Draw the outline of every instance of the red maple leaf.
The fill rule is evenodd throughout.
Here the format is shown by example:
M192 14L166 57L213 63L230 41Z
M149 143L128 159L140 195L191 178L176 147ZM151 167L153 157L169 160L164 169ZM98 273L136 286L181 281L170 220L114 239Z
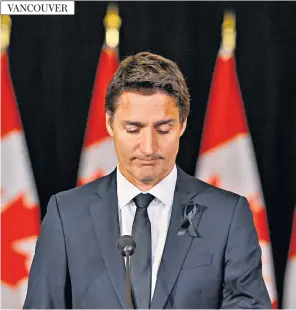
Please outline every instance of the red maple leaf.
M5 207L1 215L2 219L1 224L1 257L2 255L1 264L1 281L12 287L17 286L18 282L23 279L28 277L28 271L26 267L26 260L28 259L27 255L19 252L15 248L16 242L32 237L38 237L40 225L39 209L36 204L28 206L25 197L25 193L18 196Z
M261 194L259 193L255 193L257 194L248 197L248 201L253 214L254 225L255 225L258 235L259 240L262 241L270 242L269 233L268 222L266 210L264 206L262 205L261 200Z
M258 235L260 241L263 241L270 242L269 233L268 223L266 210L262 204L261 203L261 195L260 193L256 193L255 195L248 196L247 198L251 209L253 214L254 225L255 225ZM212 185L217 187L221 187L221 180L220 176L216 175L212 175L208 180L207 182Z
M256 195L252 195L247 197L251 210L253 214L253 219L256 230L260 241L264 241L268 243L270 242L267 215L265 207L262 205L261 200L261 194L259 193L254 194ZM218 187L222 188L221 185L221 180L220 176L216 175L212 175L208 180L207 182L212 185ZM296 254L296 238L295 236L294 242L291 249L291 252ZM272 308L274 309L278 309L277 300L273 300L272 303ZM296 225L296 211L295 213L295 227Z
M216 175L212 175L214 176L211 176L207 182L208 183L216 187L220 187L221 185L221 180L220 176Z
M102 169L98 169L98 170L94 172L91 176L82 178L79 178L78 182L78 186L80 186L95 180L106 175L106 174Z
M278 307L277 301L276 300L272 302L272 309L277 309Z

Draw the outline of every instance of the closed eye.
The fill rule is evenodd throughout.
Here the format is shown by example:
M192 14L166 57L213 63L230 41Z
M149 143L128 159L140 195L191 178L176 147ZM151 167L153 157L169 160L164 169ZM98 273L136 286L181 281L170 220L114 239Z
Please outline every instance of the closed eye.
M158 133L162 135L168 134L169 132L170 131L158 130Z
M169 119L170 120L165 120L159 121L154 124L154 127L157 133L161 135L165 135L169 133L171 129L176 122L175 120ZM138 134L142 128L146 127L144 126L146 125L141 122L133 121L125 121L125 129L128 134Z
M163 123L165 124L160 124L156 126L157 131L161 134L168 134L172 126L172 124L170 123Z
M126 129L126 132L130 134L135 134L139 132L139 129L134 129L132 130Z

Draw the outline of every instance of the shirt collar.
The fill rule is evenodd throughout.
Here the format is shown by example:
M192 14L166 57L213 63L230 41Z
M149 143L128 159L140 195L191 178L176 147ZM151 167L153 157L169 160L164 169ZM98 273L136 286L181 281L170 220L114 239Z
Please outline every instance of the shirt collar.
M151 194L167 206L171 206L172 205L175 189L177 178L177 169L175 164L173 168L168 176L167 176L147 192ZM121 209L125 206L136 196L142 192L140 189L138 189L135 185L130 182L123 176L118 167L117 168L117 186L118 204L118 208Z

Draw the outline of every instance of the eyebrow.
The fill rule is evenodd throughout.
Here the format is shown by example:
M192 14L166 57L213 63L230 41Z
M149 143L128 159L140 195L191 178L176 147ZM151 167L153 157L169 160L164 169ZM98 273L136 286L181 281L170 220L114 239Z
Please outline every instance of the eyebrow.
M123 121L124 125L129 125L138 127L142 127L140 128L144 127L144 123L137 121L124 121L124 123Z
M176 120L174 119L166 119L168 120L163 120L155 122L154 125L154 126L158 127L159 126L168 124L172 124L176 123ZM142 122L138 121L124 121L124 125L129 125L138 127L142 128L146 125Z
M174 119L167 119L169 120L164 120L158 121L154 123L154 126L159 126L168 124L170 125L176 123L176 120Z

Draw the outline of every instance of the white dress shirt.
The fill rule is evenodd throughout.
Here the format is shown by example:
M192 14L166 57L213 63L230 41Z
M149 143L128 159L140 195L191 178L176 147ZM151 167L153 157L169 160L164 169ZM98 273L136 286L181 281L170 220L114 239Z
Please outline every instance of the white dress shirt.
M151 295L151 300L153 295L157 278L158 271L161 260L166 238L171 215L173 201L177 177L176 164L169 175L148 191L146 193L152 194L155 198L150 204L147 210L151 225L152 258L152 272ZM139 194L143 192L126 179L119 170L117 167L117 193L118 197L119 219L121 235L132 235L132 227L134 218L136 211L136 206L132 199Z

